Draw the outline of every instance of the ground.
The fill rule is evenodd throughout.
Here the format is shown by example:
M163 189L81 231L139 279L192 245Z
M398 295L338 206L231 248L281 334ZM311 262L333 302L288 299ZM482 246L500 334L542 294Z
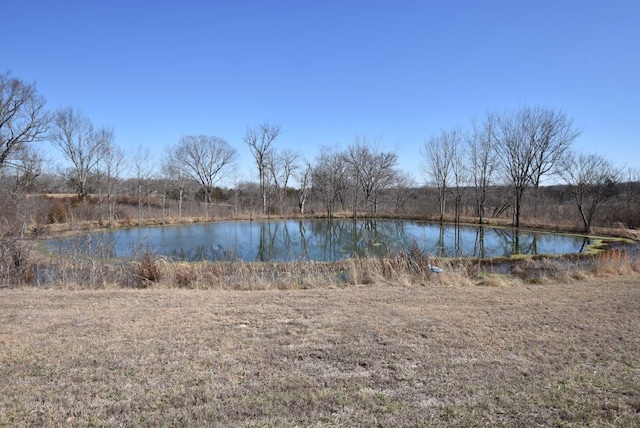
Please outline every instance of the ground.
M640 426L640 282L637 277L622 276L542 285L476 286L418 286L368 285L302 290L238 291L153 288L141 290L72 290L21 288L0 290L0 426L504 426Z

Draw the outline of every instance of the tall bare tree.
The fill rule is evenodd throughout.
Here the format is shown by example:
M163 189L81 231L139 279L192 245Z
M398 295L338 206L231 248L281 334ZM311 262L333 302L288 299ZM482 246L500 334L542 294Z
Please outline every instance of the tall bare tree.
M215 184L232 172L229 167L237 158L237 151L222 138L214 136L182 136L175 151L175 161L180 164L183 168L194 180L198 182L202 189L206 206L206 214L208 218L208 205L212 202L211 199Z
M468 165L475 194L476 213L480 224L484 224L484 219L486 208L487 192L493 180L497 167L496 142L496 130L497 120L494 114L488 114L481 123L475 122L472 125L472 129L468 141Z
M268 173L267 162L272 153L272 144L279 135L281 131L280 127L265 123L255 128L248 128L244 140L249 147L257 166L260 186L260 190L262 195L262 204L263 214L267 214L268 204L268 188L267 183L269 179Z
M163 198L163 221L165 207L164 202L167 192L174 196L173 197L178 199L178 213L180 220L182 217L182 211L186 182L189 176L185 170L185 166L174 161L178 147L166 146L164 149L164 154L161 168L163 176L165 177L165 195Z
M290 180L295 171L300 167L298 161L300 157L300 153L289 149L285 149L281 151L273 150L267 160L267 167L273 181L278 198L280 213L284 215L284 201L289 183Z
M468 155L467 148L463 143L464 137L460 131L453 131L452 134L455 138L453 142L451 155L452 159L452 165L451 170L453 197L454 195L454 217L456 223L460 223L463 199L469 184L469 171L467 163L467 157Z
M28 84L19 79L12 77L8 72L0 75L0 171L6 163L10 161L12 155L21 151L30 143L45 140L50 122L50 116L45 110L45 100L37 92L34 84Z
M396 178L397 172L395 169L397 162L397 154L390 152L384 152L380 150L380 140L371 141L364 137L356 137L344 154L345 161L348 167L354 188L353 203L354 216L357 212L358 194L362 194L364 200L370 207L371 213L376 214L378 207L378 201L380 192L391 186Z
M622 169L617 167L604 156L595 154L570 154L560 167L560 174L570 188L583 222L584 232L589 233L594 219L602 207L619 193L619 187L622 180Z
M81 201L86 200L88 193L87 184L90 176L95 170L112 133L109 129L104 128L96 130L91 122L82 112L71 107L65 107L57 110L54 114L54 125L49 135L49 139L54 145L72 165L71 174L71 180Z
M153 160L149 149L141 146L139 146L136 150L133 156L133 167L135 172L138 209L138 224L140 224L143 204L143 193L146 194L147 209L150 211L150 182L152 174L152 162Z
M531 116L528 128L528 136L534 148L535 155L532 162L531 181L536 192L544 176L549 175L554 172L558 165L562 164L568 155L571 144L576 140L580 133L573 125L573 120L559 110L537 107L532 109Z
M305 165L301 170L298 176L299 185L298 192L298 206L300 215L305 213L305 205L307 201L311 184L311 176L313 169L310 162L305 161Z
M115 210L117 202L118 191L120 190L122 176L126 168L126 158L124 152L115 144L113 131L104 135L105 140L102 149L102 154L98 165L101 172L102 179L101 188L104 188L107 208L107 223L109 227L113 227L115 220Z
M537 187L545 175L553 171L579 133L573 129L572 123L562 112L540 107L531 108L525 107L517 110L511 114L500 117L498 124L497 152L499 157L502 170L513 192L513 226L519 227L521 214L522 198L527 188L532 185Z
M459 142L461 133L457 130L447 131L442 130L439 135L431 137L425 144L423 153L424 159L423 168L427 175L429 182L436 186L438 193L440 222L444 219L446 207L446 200L448 189L451 183L453 163L456 146Z
M345 193L347 188L348 176L346 164L343 155L332 148L328 147L322 147L312 172L312 190L319 195L325 206L328 218L333 216L339 203L344 209Z

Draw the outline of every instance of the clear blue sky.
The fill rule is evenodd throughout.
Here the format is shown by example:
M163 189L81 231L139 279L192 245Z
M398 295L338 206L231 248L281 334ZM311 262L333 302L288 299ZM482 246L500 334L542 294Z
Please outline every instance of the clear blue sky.
M398 152L400 168L423 182L421 150L426 140L441 129L469 126L471 119L489 111L539 105L563 110L583 132L574 146L580 150L604 154L620 165L640 168L640 0L435 1L293 0L175 1L18 1L5 2L1 9L4 40L0 52L0 72L11 71L14 76L35 83L51 108L69 105L79 108L96 124L114 127L117 144L129 151L142 144L159 156L164 145L175 144L182 135L206 134L222 137L238 150L240 179L255 180L253 161L243 140L247 127L266 122L282 126L276 147L298 149L312 161L321 145L347 146L356 136L381 137L384 149Z

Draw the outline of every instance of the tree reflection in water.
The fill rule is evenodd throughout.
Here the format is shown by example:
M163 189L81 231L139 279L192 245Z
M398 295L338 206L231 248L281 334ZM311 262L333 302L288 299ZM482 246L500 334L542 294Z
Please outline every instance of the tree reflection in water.
M426 254L442 257L474 257L478 258L507 257L516 254L571 254L585 251L590 242L588 237L528 231L510 228L496 228L485 226L461 225L399 220L345 219L303 220L273 220L242 222L227 222L161 227L135 228L93 233L74 238L57 239L46 242L52 251L70 254L89 254L99 257L131 257L135 249L143 243L155 254L188 261L208 260L213 261L231 260L254 261L332 261L352 257L374 257L406 251L415 244Z

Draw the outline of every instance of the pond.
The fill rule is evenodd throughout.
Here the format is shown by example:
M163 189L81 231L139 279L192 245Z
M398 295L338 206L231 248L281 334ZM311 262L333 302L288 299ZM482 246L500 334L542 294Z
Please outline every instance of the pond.
M74 237L46 241L50 250L70 255L79 254L106 258L113 257L130 258L147 251L176 260L195 261L217 261L240 260L249 262L258 261L331 261L358 256L377 256L405 251L417 245L425 255L441 257L507 257L517 254L572 254L584 252L591 242L588 237L582 236L470 225L457 225L415 221L395 220L303 220L238 221L155 227L145 227L96 232Z

